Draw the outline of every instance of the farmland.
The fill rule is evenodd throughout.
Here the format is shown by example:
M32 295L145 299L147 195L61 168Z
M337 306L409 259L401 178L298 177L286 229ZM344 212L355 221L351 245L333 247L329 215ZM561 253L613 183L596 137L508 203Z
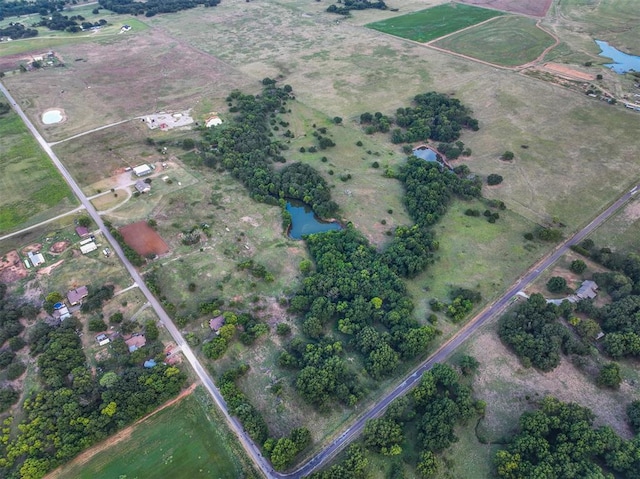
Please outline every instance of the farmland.
M422 43L430 41L501 15L501 12L460 4L446 4L417 12L408 14L382 21L369 24L366 26L375 30Z
M546 48L554 45L555 41L549 34L537 27L536 22L529 18L512 16L498 18L491 22L474 27L435 42L434 46L501 66L512 67L522 65L532 61L539 57Z
M0 189L2 193L0 201L0 233L6 232L29 223L33 224L61 213L75 205L75 199L67 185L28 131L17 114L9 112L0 119L0 156L3 160L0 164Z
M93 479L120 477L135 477L139 479L161 477L210 477L234 479L246 477L247 467L242 461L242 454L238 455L238 446L225 429L214 422L210 405L203 404L206 400L201 393L196 392L136 425L128 437L103 450L85 462L73 462L56 472L55 477L71 477Z

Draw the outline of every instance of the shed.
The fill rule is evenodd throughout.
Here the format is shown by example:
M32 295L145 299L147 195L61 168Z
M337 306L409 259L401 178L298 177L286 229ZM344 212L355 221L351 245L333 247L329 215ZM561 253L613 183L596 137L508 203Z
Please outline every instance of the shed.
M80 249L83 254L87 254L97 249L97 245L93 242L90 242L86 244L81 246L80 245Z
M206 120L205 125L208 128L222 124L222 120L217 116L215 115L210 117Z
M60 320L61 321L63 321L71 317L71 313L69 311L68 307L64 304L62 304L62 306L58 308L56 308L53 312L53 317Z
M87 296L88 296L88 289L86 285L72 290L69 290L67 294L67 298L71 306L73 306L81 303L81 300Z
M145 176L151 174L153 170L152 169L148 164L144 164L133 168L134 173L139 177Z
M85 238L89 236L91 234L90 233L89 229L83 226L79 226L74 229L80 238Z
M110 343L110 339L107 335L103 333L96 336L96 340L100 346L103 346Z
M581 299L591 299L595 298L597 294L598 286L595 282L590 280L585 280L582 284L576 293L576 296Z
M151 187L151 185L141 180L138 180L135 184L135 189L140 193L145 193L150 191Z
M41 264L45 263L45 259L41 253L37 253L29 252L28 255L29 258L34 267L36 267L40 265Z

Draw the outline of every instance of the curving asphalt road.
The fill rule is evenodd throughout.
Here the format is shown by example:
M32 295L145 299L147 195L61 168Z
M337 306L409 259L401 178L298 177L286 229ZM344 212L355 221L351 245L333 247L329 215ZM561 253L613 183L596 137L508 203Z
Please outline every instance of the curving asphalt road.
M266 477L278 479L297 479L305 476L325 465L361 433L369 419L380 417L393 400L405 394L416 385L423 373L432 368L435 363L443 362L463 343L488 321L505 308L517 297L517 293L533 281L548 267L560 258L573 244L577 244L619 209L637 193L640 184L635 186L602 212L586 226L559 246L535 265L500 297L465 325L462 329L415 369L394 389L358 418L337 438L309 461L293 472L286 474L275 472L269 462L262 455L255 443L249 438L236 418L230 416L225 402L210 376L196 357L192 350L153 294L149 291L140 274L126 258L121 248L106 228L101 217L45 140L40 134L1 82L0 90L6 97L67 182L84 207L111 245L134 281L138 286L192 367L222 413L248 454Z

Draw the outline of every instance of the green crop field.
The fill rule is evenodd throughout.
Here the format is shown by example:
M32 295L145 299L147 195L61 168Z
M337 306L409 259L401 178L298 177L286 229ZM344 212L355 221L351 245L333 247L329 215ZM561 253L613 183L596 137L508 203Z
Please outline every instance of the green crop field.
M136 427L128 438L100 452L83 464L70 464L59 471L58 477L68 477L93 479L132 478L138 479L163 477L216 478L238 479L244 476L243 466L226 439L224 430L214 423L194 395L190 395L175 405L169 407L146 420Z
M511 67L525 64L534 60L543 53L546 48L552 46L555 42L552 36L536 26L535 20L525 17L509 16L495 19L495 21L460 32L436 42L435 46L494 64Z
M32 137L17 114L10 112L0 117L0 176L0 232L5 232L24 224L28 221L33 224L60 213L75 204L75 199L63 179L47 156Z
M381 21L368 24L367 27L386 33L420 42L427 42L498 16L503 14L500 12L462 4L444 4L425 10Z

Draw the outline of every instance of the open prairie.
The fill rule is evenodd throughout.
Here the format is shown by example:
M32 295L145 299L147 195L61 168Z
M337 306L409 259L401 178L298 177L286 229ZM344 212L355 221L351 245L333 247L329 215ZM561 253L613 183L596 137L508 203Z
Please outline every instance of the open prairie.
M22 122L18 115L12 111L0 117L0 188L0 234L26 226L60 214L76 205L76 200L61 176Z
M538 28L534 19L518 16L505 16L449 36L433 43L437 47L494 64L509 67L519 66L533 61L543 54L545 50L555 44L554 38L542 29Z
M554 0L458 0L459 2L472 5L506 11L512 13L517 13L525 15L540 17L544 17Z

